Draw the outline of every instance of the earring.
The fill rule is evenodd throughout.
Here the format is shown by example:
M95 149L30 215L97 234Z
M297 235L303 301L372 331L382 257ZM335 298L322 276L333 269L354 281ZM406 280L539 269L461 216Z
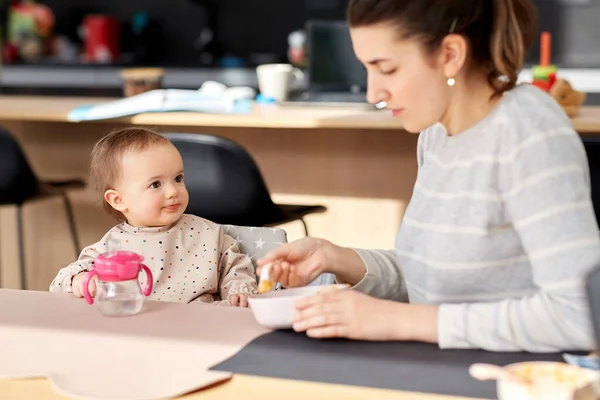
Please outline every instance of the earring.
M447 81L448 86L454 86L456 82L454 78L449 78Z

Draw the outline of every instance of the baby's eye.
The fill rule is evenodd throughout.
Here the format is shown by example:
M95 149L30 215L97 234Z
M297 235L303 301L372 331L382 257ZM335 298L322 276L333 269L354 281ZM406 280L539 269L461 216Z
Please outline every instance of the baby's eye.
M176 182L178 183L183 182L183 175L178 175L175 179Z
M162 184L158 181L153 182L150 186L150 188L156 189L160 187L161 185Z

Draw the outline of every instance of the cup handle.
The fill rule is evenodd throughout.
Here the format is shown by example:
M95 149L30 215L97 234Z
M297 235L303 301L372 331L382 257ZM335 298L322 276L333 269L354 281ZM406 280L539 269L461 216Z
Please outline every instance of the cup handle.
M83 294L85 299L88 304L93 304L93 299L89 291L89 284L92 278L96 275L97 275L97 271L93 269L89 271L84 279L83 286Z
M153 276L150 269L146 266L147 265L142 264L142 269L146 272L147 278L147 282L146 286L143 291L144 296L148 296L151 294L153 287Z

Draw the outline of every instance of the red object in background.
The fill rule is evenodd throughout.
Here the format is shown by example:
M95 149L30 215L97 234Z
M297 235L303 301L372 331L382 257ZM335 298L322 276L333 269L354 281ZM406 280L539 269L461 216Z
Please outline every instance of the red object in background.
M549 85L551 89L557 79L556 73L552 73L550 74L549 75Z
M38 36L45 38L50 35L55 24L55 18L54 14L50 8L42 4L30 2L24 2L20 3L12 3L8 12L21 13L19 14L29 15L33 18Z
M85 54L87 61L92 62L105 63L117 61L120 56L120 29L119 22L115 17L104 15L89 15L84 18L83 22L85 49Z
M2 53L2 62L3 62L7 64L13 63L19 59L19 55L17 47L13 44L9 43L7 43L3 46Z
M532 83L534 85L543 90L547 92L551 92L550 91L557 80L556 73L552 73L548 75L548 80L540 79L534 79Z
M535 86L547 92L549 92L551 88L550 82L540 79L534 79L532 83Z

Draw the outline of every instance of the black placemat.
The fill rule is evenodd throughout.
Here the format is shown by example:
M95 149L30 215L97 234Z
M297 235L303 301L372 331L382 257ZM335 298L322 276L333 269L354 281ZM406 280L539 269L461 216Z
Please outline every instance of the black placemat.
M468 368L472 363L481 362L502 365L526 361L563 361L561 354L501 353L494 353L477 350L440 350L437 346L421 343L395 342L363 342L344 340L316 340L292 331L275 331L257 338L232 357L211 369L242 374L310 381L371 387L479 398L496 398L495 382L479 382L469 376Z

